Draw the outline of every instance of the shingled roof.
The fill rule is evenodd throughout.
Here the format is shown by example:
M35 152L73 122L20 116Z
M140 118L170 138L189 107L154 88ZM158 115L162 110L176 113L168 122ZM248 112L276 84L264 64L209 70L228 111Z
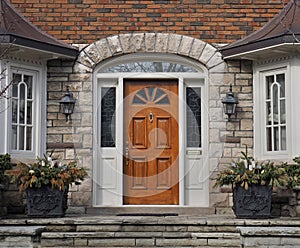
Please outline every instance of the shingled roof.
M229 59L233 58L242 59L258 59L270 55L271 51L273 56L277 53L284 53L299 52L300 36L300 0L291 0L281 11L278 15L277 15L262 28L246 37L220 49L220 50L223 55L224 59Z
M17 11L7 0L0 0L0 44L12 44L15 46L19 46L44 52L56 54L56 55L66 57L75 57L77 54L77 49L68 44L64 43L49 35L43 32L27 20L21 15Z

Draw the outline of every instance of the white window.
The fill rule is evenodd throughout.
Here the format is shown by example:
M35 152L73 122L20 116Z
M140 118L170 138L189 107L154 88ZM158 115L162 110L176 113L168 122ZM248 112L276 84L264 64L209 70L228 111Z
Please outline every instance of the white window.
M101 117L100 126L101 126L100 130L101 136L100 143L102 148L107 147L115 147L116 145L115 138L116 140L116 118L115 114L116 108L116 88L115 86L113 87L101 87L100 92L101 90Z
M2 83L8 85L12 83L8 89L8 95L7 99L2 99L3 109L0 113L0 122L1 126L0 133L0 139L3 141L0 145L0 153L7 153L11 154L13 158L22 159L34 159L38 156L42 156L46 149L46 94L45 90L46 80L46 67L41 64L39 66L27 65L21 66L21 63L15 64L14 62L10 63L3 64L6 70L5 81L3 77Z
M255 155L257 159L288 159L291 152L291 140L289 136L291 126L288 107L290 102L289 90L291 86L289 81L290 77L288 73L288 65L270 69L273 67L265 68L260 68L256 72L256 76L254 79L254 117L255 119L254 138Z
M11 111L11 131L12 129L11 138L11 151L33 151L33 139L34 119L33 115L34 113L33 109L34 97L34 84L35 79L34 74L23 72L19 72L15 71L12 75L13 81L12 87L12 91L11 104L12 104Z
M189 148L201 148L202 146L201 141L202 143L201 136L201 87L189 86L185 88L186 94L186 146Z
M286 94L285 90L286 78L286 73L283 71L279 71L274 73L268 73L264 75L265 95L265 106L266 110L265 123L265 147L267 152L286 151L287 147L286 140L287 142L286 131L287 126L286 119Z

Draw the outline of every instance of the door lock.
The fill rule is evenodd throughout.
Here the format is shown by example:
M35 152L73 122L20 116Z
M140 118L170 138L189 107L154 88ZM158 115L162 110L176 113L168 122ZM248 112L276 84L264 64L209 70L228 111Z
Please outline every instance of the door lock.
M153 114L151 110L149 114L149 120L151 124L153 121Z

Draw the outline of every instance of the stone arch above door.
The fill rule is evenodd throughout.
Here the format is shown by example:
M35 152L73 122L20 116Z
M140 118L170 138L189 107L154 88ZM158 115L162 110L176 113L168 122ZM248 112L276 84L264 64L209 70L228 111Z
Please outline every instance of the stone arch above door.
M233 80L233 74L228 76L228 71L227 66L217 48L209 44L198 39L182 35L174 34L150 33L135 33L131 34L121 34L104 38L83 48L80 52L69 77L69 82L76 95L76 106L73 125L75 137L83 138L76 152L79 158L82 159L84 164L89 164L92 172L93 165L97 163L96 158L93 154L94 150L93 141L97 136L94 129L95 117L96 98L94 97L95 91L95 83L94 76L98 65L105 60L131 54L155 54L178 55L184 58L190 58L197 62L207 69L205 73L207 78L207 85L209 93L209 100L216 102L216 105L208 105L209 119L216 126L221 127L219 131L225 129L226 123L223 118L220 90L220 85L227 84ZM216 163L221 155L222 147L219 143L215 142L217 137L221 137L221 132L212 138L208 137L208 142L213 144L209 146L211 155L209 163L213 166L212 168L216 167ZM89 191L86 196L92 197L92 193ZM76 122L76 118L81 119ZM95 187L92 191L95 192ZM79 126L84 128L78 128Z
M226 66L218 49L211 45L198 39L182 35L175 34L153 33L135 33L131 34L121 34L104 38L82 49L78 57L74 68L75 72L87 72L91 73L100 62L111 57L133 53L157 53L176 54L188 57L200 62L201 64L205 65L209 72L223 72L226 70Z

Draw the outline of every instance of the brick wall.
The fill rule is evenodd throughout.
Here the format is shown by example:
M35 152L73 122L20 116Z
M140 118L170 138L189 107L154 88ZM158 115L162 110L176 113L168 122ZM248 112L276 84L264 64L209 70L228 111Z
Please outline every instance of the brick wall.
M173 33L191 36L210 43L230 43L247 35L258 29L264 25L276 14L280 11L288 0L155 0L151 1L113 0L11 0L11 2L21 14L28 18L32 23L46 32L67 43L82 44L89 44L107 36L123 33L138 32L156 32Z

